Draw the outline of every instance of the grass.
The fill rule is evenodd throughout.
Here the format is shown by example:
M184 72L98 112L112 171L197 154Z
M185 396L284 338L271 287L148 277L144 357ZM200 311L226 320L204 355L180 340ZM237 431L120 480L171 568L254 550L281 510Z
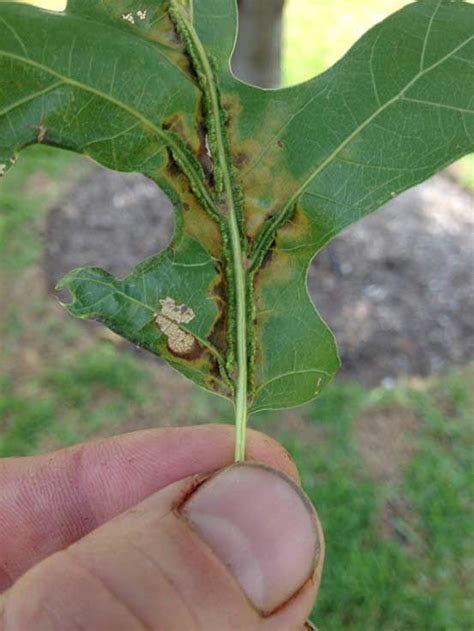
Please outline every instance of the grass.
M4 429L0 436L0 457L23 456L77 443L95 437L98 433L113 434L123 430L124 419L134 410L134 417L141 406L140 401L149 399L151 378L143 362L128 353L120 352L109 344L102 343L93 348L75 353L74 360L60 358L56 365L47 367L26 384L9 383L3 375L10 393L3 396L0 402L0 415Z
M301 472L303 484L319 510L327 538L327 558L321 591L313 616L323 630L397 630L469 631L474 625L472 470L474 365L428 381L398 383L394 389L367 391L355 384L335 383L313 404L285 414L260 415L253 424L280 439L291 452ZM197 390L170 372L67 316L47 292L41 270L42 234L46 212L70 183L87 170L87 162L72 155L38 147L27 150L0 187L0 314L0 457L31 455L93 438L152 425L195 423L218 419L230 422L231 414L226 403ZM358 2L289 0L285 76L288 82L303 80L334 62L358 35L358 29L403 4L394 0ZM465 162L465 178L474 184L474 162ZM367 431L378 447L367 449Z
M286 443L298 457L303 483L318 507L328 540L328 553L323 587L315 614L325 629L396 630L403 629L458 630L471 628L474 618L472 568L473 532L472 489L472 387L474 372L472 367L462 371L454 371L448 377L420 386L401 385L393 392L375 391L368 394L353 386L336 386L306 412L306 422L325 429L325 442L319 449L306 446L297 436ZM379 412L397 409L400 416L416 413L417 430L405 439L411 450L411 458L401 467L399 484L379 478L369 471L358 448L357 427L358 418L369 415L374 408ZM389 523L382 528L383 514Z
M1 205L0 224L0 265L2 270L18 271L34 263L42 252L41 242L37 238L38 223L52 201L61 189L57 183L61 176L68 173L73 165L78 163L77 157L66 152L61 153L62 158L58 159L54 151L38 147L28 149L28 161L20 159L17 166L2 183L0 194ZM19 198L18 192L22 190L26 178L32 178L30 185Z

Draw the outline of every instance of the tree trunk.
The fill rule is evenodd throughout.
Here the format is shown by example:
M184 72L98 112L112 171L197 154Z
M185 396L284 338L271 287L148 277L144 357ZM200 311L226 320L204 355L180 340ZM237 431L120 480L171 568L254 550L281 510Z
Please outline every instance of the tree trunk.
M233 71L239 78L249 83L263 87L278 87L281 82L281 60L283 9L284 0L238 0L239 8L239 35L236 48L232 62Z

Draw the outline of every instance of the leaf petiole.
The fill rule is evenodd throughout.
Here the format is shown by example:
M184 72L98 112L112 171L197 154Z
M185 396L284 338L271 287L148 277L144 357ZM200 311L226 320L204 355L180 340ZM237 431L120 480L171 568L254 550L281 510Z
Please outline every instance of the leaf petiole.
M229 263L232 267L232 272L234 287L234 305L236 317L235 326L237 372L234 397L236 438L235 443L235 461L240 462L245 459L246 441L246 433L248 418L248 363L249 359L247 329L247 277L242 244L241 225L239 220L240 202L232 177L227 139L222 116L223 108L221 103L215 75L212 66L193 24L189 21L183 8L177 0L170 0L170 16L183 40L193 62L206 105L206 120L218 198L217 205L227 225L231 255Z

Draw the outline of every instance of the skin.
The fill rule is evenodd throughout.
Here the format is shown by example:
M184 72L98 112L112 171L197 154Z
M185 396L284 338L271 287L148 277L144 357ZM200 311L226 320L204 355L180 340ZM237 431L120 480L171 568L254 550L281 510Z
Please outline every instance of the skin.
M234 435L230 426L208 426L143 431L81 445L45 456L6 459L0 462L0 631L39 631L79 629L154 629L166 631L174 629L237 629L286 631L303 629L317 593L323 554L319 557L306 581L293 593L288 585L288 599L271 612L261 611L250 602L229 570L198 535L180 509L190 497L198 497L203 479L231 464L233 459ZM249 432L248 459L265 465L255 467L264 475L288 476L299 486L299 479L294 463L280 445L263 434Z

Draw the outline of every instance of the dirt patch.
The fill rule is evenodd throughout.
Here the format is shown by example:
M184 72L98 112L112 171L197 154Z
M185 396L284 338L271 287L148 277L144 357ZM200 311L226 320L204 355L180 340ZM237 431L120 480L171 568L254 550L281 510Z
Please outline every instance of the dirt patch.
M310 421L298 409L294 410L289 409L281 413L277 412L272 416L271 423L271 434L282 439L284 438L297 439L300 445L312 449L316 449L325 444L328 438L329 433L327 428ZM262 431L268 431L268 424L266 418L258 428Z
M401 375L429 375L438 373L455 363L462 363L474 356L474 279L474 229L473 196L447 177L440 175L400 196L378 213L350 228L317 257L309 276L309 290L320 312L336 334L343 362L341 376L372 386L390 383ZM98 169L71 192L64 202L52 211L47 225L45 267L50 289L64 274L77 266L98 265L121 277L135 265L165 247L171 237L173 221L170 202L152 182L139 175L126 175Z
M21 274L3 274L0 278L0 304L5 305L2 314L4 321L15 327L17 334L11 336L4 355L0 356L0 366L3 359L8 367L8 374L15 383L26 383L43 369L53 365L57 362L57 353L59 348L64 357L75 350L74 342L69 346L61 343L61 336L70 319L62 306L47 293L44 276L40 268L33 266ZM80 341L81 348L86 348L94 343L94 337L85 331Z
M463 363L474 355L474 216L473 196L447 177L437 176L398 197L377 213L352 227L334 241L315 261L309 277L310 291L322 315L334 331L339 344L343 365L341 374L370 386L389 384L402 375L416 375L427 376L441 372L454 363Z
M155 398L155 404L142 406L128 423L121 426L121 432L132 431L154 427L182 427L195 424L196 420L193 415L192 403L194 390L193 384L179 375L161 361L151 373L152 382L149 389L159 393L159 398ZM215 419L209 419L210 423Z
M402 407L391 407L389 408L374 408L367 411L355 422L354 429L357 446L366 464L370 474L376 482L384 482L397 485L401 480L406 467L410 461L413 450L413 439L419 425L419 420L413 411Z
M401 407L375 407L365 412L354 424L355 439L357 447L366 465L370 475L377 484L385 486L386 499L380 508L376 518L377 530L382 538L393 539L406 548L411 548L414 543L413 535L416 523L416 515L412 510L407 500L401 493L400 488L404 474L411 460L415 445L415 439L420 421L412 410Z
M76 267L89 266L99 266L118 276L125 276L135 265L164 248L170 240L173 228L172 205L154 183L143 176L117 173L102 169L96 169L79 183L62 203L55 207L50 213L45 238L45 268L51 291L62 276Z

